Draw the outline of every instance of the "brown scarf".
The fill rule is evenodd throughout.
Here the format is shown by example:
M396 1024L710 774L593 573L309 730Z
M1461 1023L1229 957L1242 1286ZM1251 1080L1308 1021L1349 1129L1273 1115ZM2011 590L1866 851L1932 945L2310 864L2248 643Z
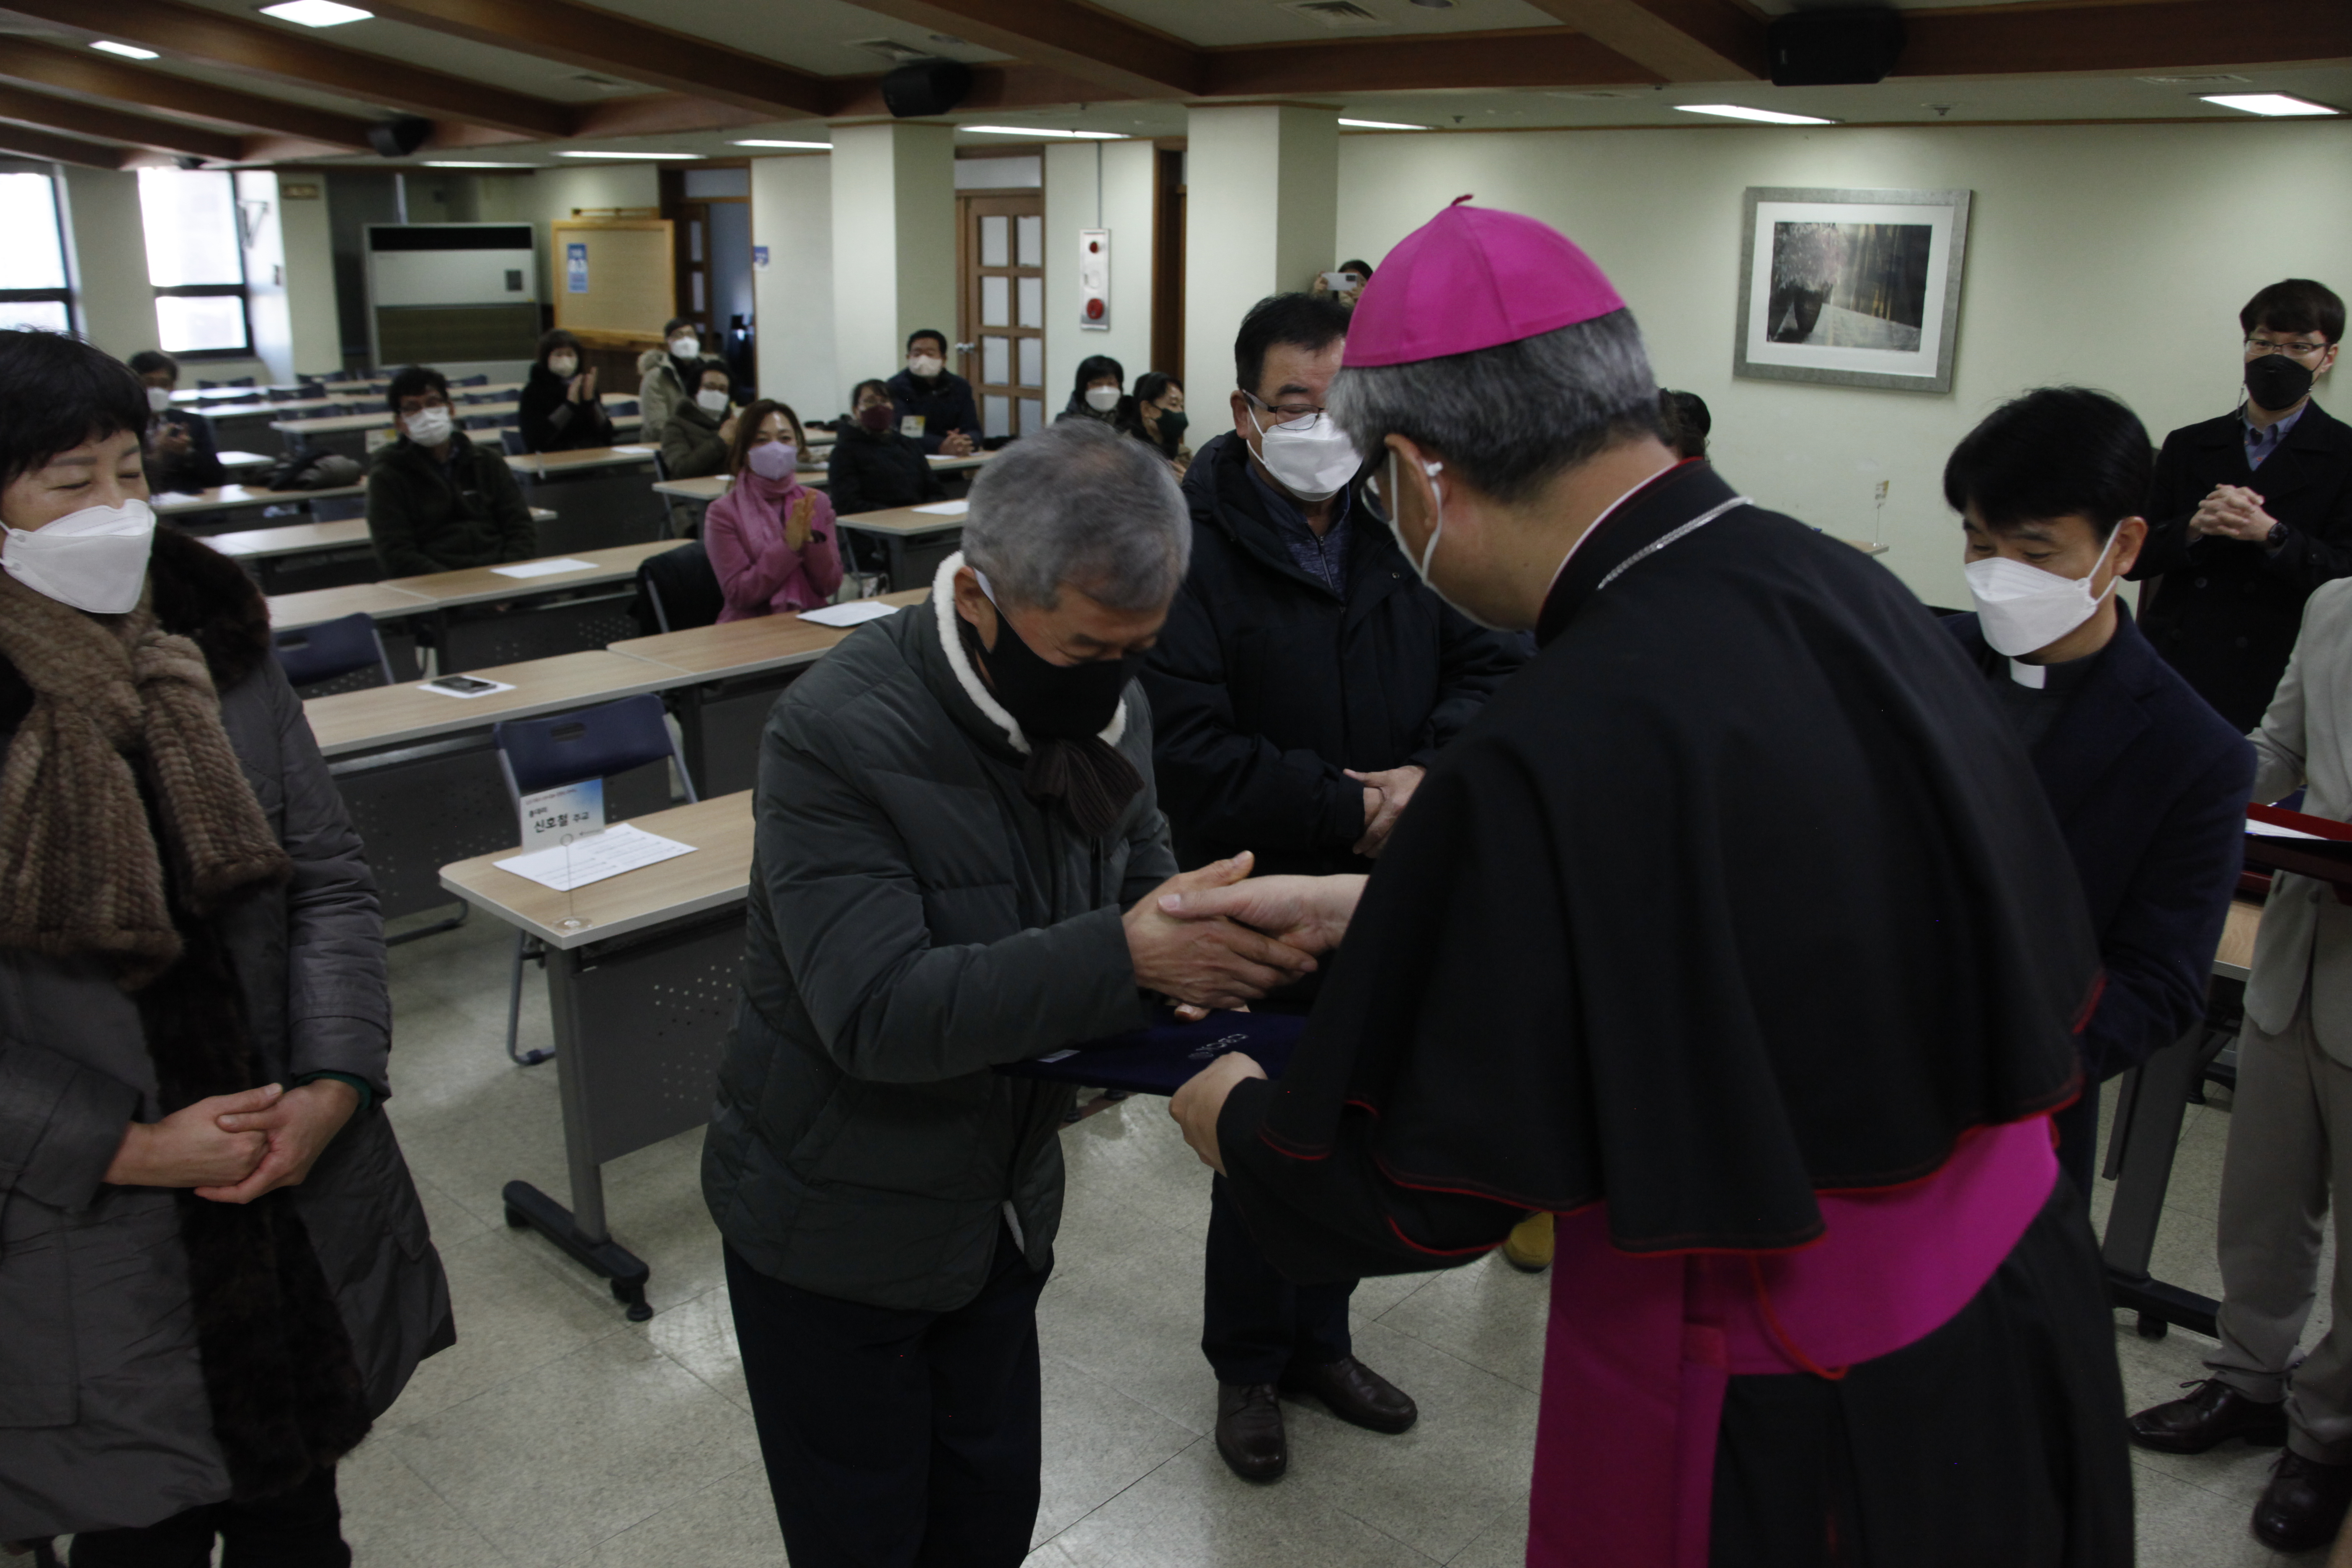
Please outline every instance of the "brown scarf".
M142 756L163 838L173 858L170 879L192 916L207 917L245 890L286 879L293 869L246 781L224 729L211 676L194 642L162 630L147 600L123 616L90 616L48 598L0 572L0 649L36 696L0 766L0 942L58 957L96 953L109 957L126 992L150 983L179 956L184 942L172 916L164 868L131 758Z

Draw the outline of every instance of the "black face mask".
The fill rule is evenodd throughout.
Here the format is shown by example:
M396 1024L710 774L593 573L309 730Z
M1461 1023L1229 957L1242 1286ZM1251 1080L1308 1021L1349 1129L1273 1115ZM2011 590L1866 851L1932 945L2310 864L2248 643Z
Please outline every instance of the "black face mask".
M1049 663L1026 644L1000 608L998 637L993 650L979 647L978 633L964 621L968 639L984 663L995 696L1031 740L1076 740L1096 736L1112 721L1126 686L1134 677L1141 660L1129 658L1062 666Z
M1160 433L1167 441L1179 441L1189 424L1187 414L1181 411L1164 410L1158 415L1157 423Z
M2266 411L2276 413L2291 409L2310 392L2314 379L2313 371L2284 353L2272 353L2246 363L2243 381L2252 403Z

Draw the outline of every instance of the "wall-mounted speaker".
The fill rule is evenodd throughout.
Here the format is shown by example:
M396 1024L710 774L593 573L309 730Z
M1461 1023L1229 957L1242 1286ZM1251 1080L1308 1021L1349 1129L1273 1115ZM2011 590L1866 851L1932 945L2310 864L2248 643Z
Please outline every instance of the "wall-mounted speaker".
M1767 27L1772 81L1776 86L1867 85L1882 81L1896 62L1906 39L1902 15L1889 8L1796 11L1773 19Z
M916 118L944 114L958 106L971 89L973 78L971 68L961 61L943 58L912 60L891 70L882 79L881 91L887 108L894 118Z
M367 134L370 145L381 157L394 158L408 156L422 146L434 129L431 121L417 117L401 117L370 126Z

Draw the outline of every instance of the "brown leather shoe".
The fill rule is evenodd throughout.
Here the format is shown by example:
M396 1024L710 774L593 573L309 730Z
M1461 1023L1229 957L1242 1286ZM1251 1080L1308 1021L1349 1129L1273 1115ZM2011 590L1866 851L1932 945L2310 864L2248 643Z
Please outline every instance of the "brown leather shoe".
M1281 1478L1287 1467L1286 1442L1275 1385L1220 1383L1218 1416L1214 1434L1217 1451L1234 1474L1248 1481L1269 1482Z
M1352 1356L1321 1365L1294 1366L1281 1380L1284 1392L1310 1394L1321 1399L1334 1415L1362 1427L1388 1434L1402 1434L1417 1420L1417 1407L1413 1400Z
M2252 1531L2263 1543L2281 1552L2298 1552L2324 1547L2335 1540L2352 1500L2352 1464L2328 1464L2308 1459L2289 1450L2279 1458L2272 1479L2252 1516Z
M2214 1378L2182 1385L2196 1390L2190 1395L2144 1410L2128 1418L2129 1437L2136 1445L2154 1450L2179 1454L2200 1454L2232 1437L2243 1437L2250 1445L2267 1447L2283 1444L2287 1437L2283 1402L2261 1402Z
M1501 1248L1502 1256L1511 1267L1526 1273L1540 1274L1551 1266L1555 1246L1554 1215L1548 1212L1533 1214L1515 1226Z

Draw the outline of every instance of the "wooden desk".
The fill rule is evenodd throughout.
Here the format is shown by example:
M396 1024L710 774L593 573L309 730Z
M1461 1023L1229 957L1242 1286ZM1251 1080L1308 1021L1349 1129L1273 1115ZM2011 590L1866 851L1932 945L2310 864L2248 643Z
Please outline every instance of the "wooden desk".
M434 607L431 602L378 583L271 596L267 601L273 629L287 630L338 619L352 614L366 614L380 620L429 613Z
M590 650L466 672L481 679L509 683L513 689L467 700L443 695L411 683L312 698L303 704L321 752L331 758L486 728L499 721L539 716L677 686L685 677L666 666L603 650Z
M863 531L880 537L885 546L887 578L893 590L927 585L939 562L957 547L965 521L965 513L947 514L923 511L915 507L901 507L835 519L840 528Z
M494 862L522 852L517 847L445 867L442 883L452 893L557 950L571 950L741 901L746 897L754 829L751 792L746 791L630 819L646 831L695 846L698 853L645 867L563 894L497 868ZM567 928L567 919L583 922Z
M650 468L659 449L656 445L626 443L611 447L548 453L509 455L507 461L520 477L534 479L612 468L639 466Z
M322 417L285 419L274 422L271 427L289 435L318 436L341 434L391 426L395 423L388 409ZM455 389L450 409L457 421L478 416L504 417L519 414L519 401L509 398L471 405L455 400L463 389ZM642 414L611 415L615 427L632 427L642 423ZM636 394L603 394L602 402L636 401ZM301 406L292 403L274 405L278 410L290 410Z
M241 560L262 560L294 554L365 545L371 542L365 519L350 519L320 523L299 523L212 535L205 542L218 552Z
M318 499L364 495L366 486L362 483L314 489L272 490L261 488L233 484L184 495L161 497L150 502L158 517L260 508L271 505L305 505Z
M842 629L804 621L800 616L786 614L757 617L613 643L609 651L658 664L704 680L716 680L814 662L857 628ZM880 601L900 607L927 601L929 590L926 588L890 594Z
M2223 934L2212 966L2212 973L2219 977L2243 982L2249 978L2255 942L2262 917L2263 905L2233 900L2229 910Z
M440 609L505 601L557 591L566 591L633 580L639 564L650 556L680 547L682 541L664 540L585 551L571 558L591 563L585 567L541 576L516 578L489 566L386 580L386 586L409 593Z
M732 475L718 475L657 481L651 487L657 493L706 505L731 489ZM983 466L994 454L979 453L961 458L932 457L927 459L934 472L965 471ZM803 487L822 489L828 481L828 470L822 467L799 468L795 476Z

